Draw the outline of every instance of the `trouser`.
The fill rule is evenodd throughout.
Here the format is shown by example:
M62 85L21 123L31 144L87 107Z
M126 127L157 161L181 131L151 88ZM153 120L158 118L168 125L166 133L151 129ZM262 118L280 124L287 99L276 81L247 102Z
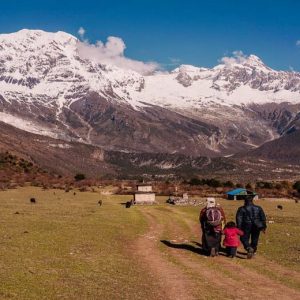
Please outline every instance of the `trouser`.
M221 241L221 233L217 232L212 231L214 230L209 229L205 229L203 230L202 239L202 245L204 250L209 251L213 248L215 248L218 253L220 247Z
M248 251L249 247L250 247L254 249L254 252L256 252L260 234L260 230L253 226L247 226L249 227L242 228L242 230L244 233L244 234L240 239L246 251L247 249Z
M237 252L237 247L226 247L226 251L228 256L230 256L235 257Z

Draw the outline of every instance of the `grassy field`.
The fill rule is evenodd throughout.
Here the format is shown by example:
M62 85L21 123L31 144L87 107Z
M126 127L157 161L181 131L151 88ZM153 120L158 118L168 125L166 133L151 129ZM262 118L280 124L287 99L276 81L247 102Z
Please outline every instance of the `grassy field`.
M266 285L270 284L300 296L300 205L293 202L260 200L260 204L265 210L271 223L266 234L261 237L258 257L250 261L243 259L243 254L233 262L225 257L211 259L202 255L197 244L200 240L198 221L199 207L175 207L164 204L164 198L159 198L160 205L150 206L137 206L127 209L122 204L131 196L102 196L98 193L72 191L68 193L58 190L44 190L29 187L20 189L0 192L0 299L163 299L172 298L166 286L173 286L168 277L175 272L182 275L182 294L186 287L193 287L193 291L185 299L235 299L234 293L225 289L220 283L208 290L206 279L212 275L231 284L244 282L239 273L244 272L245 276L266 280ZM235 211L241 203L220 200L229 219L233 219ZM29 198L36 197L37 204L31 204ZM100 198L104 201L101 208L97 203ZM279 204L283 205L282 211L275 208Z

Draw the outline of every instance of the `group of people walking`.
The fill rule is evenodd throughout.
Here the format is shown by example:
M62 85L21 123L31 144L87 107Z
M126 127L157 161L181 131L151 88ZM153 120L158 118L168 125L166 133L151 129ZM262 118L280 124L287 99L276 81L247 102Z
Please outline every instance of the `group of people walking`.
M253 204L253 196L249 195L245 197L244 205L239 208L236 213L236 222L231 221L226 223L226 216L221 206L218 206L214 198L207 198L206 206L201 210L199 218L202 231L202 248L211 256L218 256L221 246L222 234L224 237L223 244L226 248L227 255L232 258L236 257L237 250L241 241L247 253L247 258L251 259L257 250L260 233L265 231L267 227L266 224L266 217L263 210L260 206Z

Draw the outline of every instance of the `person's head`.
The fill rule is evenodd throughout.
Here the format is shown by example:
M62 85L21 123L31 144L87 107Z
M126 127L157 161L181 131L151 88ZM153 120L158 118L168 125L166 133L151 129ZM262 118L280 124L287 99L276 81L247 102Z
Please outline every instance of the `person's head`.
M232 228L236 227L236 226L235 222L231 221L226 224L226 228Z
M206 208L216 207L214 206L216 206L216 202L215 198L213 198L209 197L208 199L207 197L206 204Z
M249 205L253 204L253 198L255 198L251 195L247 195L245 198L245 202L244 202L246 206Z

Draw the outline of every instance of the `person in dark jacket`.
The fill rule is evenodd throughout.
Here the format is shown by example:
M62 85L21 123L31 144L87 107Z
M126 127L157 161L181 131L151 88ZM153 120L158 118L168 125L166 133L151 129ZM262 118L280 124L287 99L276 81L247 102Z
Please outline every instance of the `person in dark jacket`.
M252 258L254 253L256 252L260 234L261 231L265 232L266 228L267 228L266 223L266 217L264 212L262 208L258 206L253 203L253 196L247 196L245 200L244 206L240 207L237 211L236 215L236 219L237 227L242 230L245 234L241 237L241 241L244 247L247 252L247 258Z

